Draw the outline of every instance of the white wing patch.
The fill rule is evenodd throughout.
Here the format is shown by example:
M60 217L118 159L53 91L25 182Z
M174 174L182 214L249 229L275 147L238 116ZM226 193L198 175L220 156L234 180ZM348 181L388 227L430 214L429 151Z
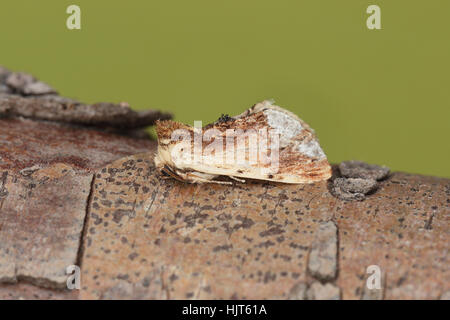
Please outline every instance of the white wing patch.
M287 114L277 110L273 109L267 109L263 111L267 119L268 123L270 127L278 131L280 135L280 147L283 148L291 143L293 138L299 134L303 130L303 126L301 124L298 120L294 119Z
M304 154L312 158L316 158L321 159L325 158L325 155L319 144L316 140L311 140L309 141L305 141L298 145L298 151L302 154Z

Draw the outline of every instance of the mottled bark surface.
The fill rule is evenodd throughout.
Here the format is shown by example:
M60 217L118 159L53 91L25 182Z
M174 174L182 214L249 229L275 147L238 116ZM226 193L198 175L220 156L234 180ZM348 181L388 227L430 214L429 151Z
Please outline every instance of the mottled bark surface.
M447 299L450 291L449 247L450 241L450 180L395 172L367 189L368 179L377 180L363 169L356 177L346 172L351 166L343 166L346 178L337 177L338 167L332 180L308 185L290 185L251 181L230 186L212 184L194 185L160 178L153 165L154 140L133 138L125 131L120 135L85 126L12 117L0 120L0 299L128 299L231 299ZM4 80L8 73L0 68L0 92L12 93L11 85L17 86L17 96L49 90L46 86L15 76L6 86ZM81 266L81 290L66 290L66 267L73 264ZM381 272L381 289L371 291L367 286L367 267L377 265Z
M72 298L78 293L65 291L67 278L66 267L78 263L80 243L86 215L89 196L91 192L94 172L112 161L128 155L149 150L155 143L151 141L133 138L70 125L21 119L0 119L0 298ZM40 290L40 288L49 288L54 290Z
M327 182L305 185L288 185L253 182L231 186L211 185L190 185L171 180L161 180L155 174L150 153L120 159L96 173L83 247L83 286L80 294L81 298L155 298L160 299L203 298L288 299L294 287L304 284L307 289L306 297L358 299L363 296L366 285L366 268L371 265L378 265L387 278L382 282L386 299L422 298L436 299L450 287L450 272L448 267L449 231L449 180L398 173L381 182L377 192L366 197L364 201L343 201L330 194Z

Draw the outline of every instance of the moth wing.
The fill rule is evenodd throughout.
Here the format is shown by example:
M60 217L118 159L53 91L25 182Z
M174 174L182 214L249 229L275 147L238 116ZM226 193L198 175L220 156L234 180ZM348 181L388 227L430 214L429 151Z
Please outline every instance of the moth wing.
M256 118L258 122L252 122L253 125L264 126L279 133L278 160L276 164L272 163L268 164L260 161L259 152L256 160L249 155L255 151L254 146L249 143L238 145L233 149L234 155L234 161L230 161L231 157L227 159L228 150L224 149L222 154L202 154L199 161L192 161L192 153L187 151L171 152L172 146L168 148L158 148L159 156L161 163L165 163L184 172L196 172L214 176L219 175L234 177L276 181L286 183L310 183L328 179L331 175L331 168L312 129L303 121L293 113L277 106L270 101L264 101L255 105L241 114L232 118L236 121L228 128L233 130L233 126L244 127ZM169 122L158 131L158 141L162 137L169 138L167 133L176 128L189 128L181 124ZM244 156L246 162L238 161L237 155ZM181 145L176 144L179 150ZM165 127L169 129L164 132Z

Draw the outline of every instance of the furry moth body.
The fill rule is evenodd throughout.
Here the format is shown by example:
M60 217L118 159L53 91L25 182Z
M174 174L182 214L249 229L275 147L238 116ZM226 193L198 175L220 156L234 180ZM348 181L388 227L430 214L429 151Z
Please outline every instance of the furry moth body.
M156 166L163 174L184 182L199 183L211 182L231 185L230 181L216 180L221 176L226 176L234 180L245 182L245 178L297 184L304 183L311 183L331 178L331 168L312 129L293 113L275 105L270 101L264 101L255 105L241 114L234 117L222 116L218 121L203 128L195 128L171 120L157 121L156 128L158 139L158 149L154 160ZM234 140L239 139L249 131L256 132L264 132L263 128L273 131L278 135L261 135L263 143L242 139L246 143L236 144ZM250 154L254 148L261 152L264 143L270 146L263 162L263 153L259 153L252 163ZM266 161L268 157L277 158L276 166ZM240 154L245 163L235 160ZM184 132L181 142L179 132ZM215 148L210 147L216 142ZM196 150L201 150L195 156ZM206 136L202 137L203 131Z

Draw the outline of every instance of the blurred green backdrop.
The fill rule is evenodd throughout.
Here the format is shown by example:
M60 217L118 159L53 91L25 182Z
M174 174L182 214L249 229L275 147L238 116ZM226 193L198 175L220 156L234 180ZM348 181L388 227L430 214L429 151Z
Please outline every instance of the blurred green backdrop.
M278 104L295 112L315 129L331 162L353 159L388 165L393 169L449 177L450 95L450 0L444 0L369 0L336 1L298 0L180 0L176 1L46 0L18 0L0 2L0 63L13 70L30 72L58 89L61 94L87 102L110 101L114 102L127 101L136 109L150 107L173 111L177 120L192 124L194 120L213 121L222 113L236 114L260 100L273 97ZM368 30L366 26L366 7L374 3L381 7L382 30ZM66 7L74 3L81 7L82 30L66 29Z

